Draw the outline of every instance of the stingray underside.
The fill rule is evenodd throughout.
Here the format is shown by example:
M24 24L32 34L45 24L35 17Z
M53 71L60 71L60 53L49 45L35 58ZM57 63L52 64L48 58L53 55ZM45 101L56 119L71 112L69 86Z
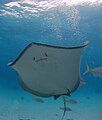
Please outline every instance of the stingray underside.
M80 81L80 59L83 48L88 44L80 45L82 46L70 47L63 47L53 46L36 43L31 43L33 44L28 45L24 50L18 57L15 61L9 64L13 69L17 71L17 72L20 77L20 83L23 88L24 89L33 94L38 96L47 97L54 96L55 99L62 95L70 95L70 93L74 91L78 88Z

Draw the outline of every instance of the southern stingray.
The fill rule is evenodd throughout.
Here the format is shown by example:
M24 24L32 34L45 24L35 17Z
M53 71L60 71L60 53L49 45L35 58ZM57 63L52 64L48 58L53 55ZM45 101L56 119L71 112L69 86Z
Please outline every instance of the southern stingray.
M70 96L71 93L77 89L80 83L80 59L83 48L88 44L87 40L85 43L79 46L66 47L54 46L43 44L38 43L34 43L34 42L28 45L21 53L17 58L16 60L8 64L11 67L15 70L16 70L19 76L20 80L20 85L27 91L35 95L42 97L49 97L53 96L55 100L56 99L60 96L66 95ZM65 107L65 102L64 105Z

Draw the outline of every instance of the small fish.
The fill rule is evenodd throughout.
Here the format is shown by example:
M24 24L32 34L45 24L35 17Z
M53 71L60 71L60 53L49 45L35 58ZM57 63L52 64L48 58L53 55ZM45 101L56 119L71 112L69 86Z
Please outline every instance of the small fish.
M68 107L64 108L65 107L60 107L60 111L61 110L65 111L63 110L68 111L72 111L72 109Z
M86 71L82 74L85 75L91 73L93 73L94 77L96 74L97 76L102 78L102 67L100 67L90 68L87 64L87 68Z
M77 101L72 99L68 100L65 101L71 104L77 104Z
M40 98L36 98L34 99L36 102L43 103L45 102Z

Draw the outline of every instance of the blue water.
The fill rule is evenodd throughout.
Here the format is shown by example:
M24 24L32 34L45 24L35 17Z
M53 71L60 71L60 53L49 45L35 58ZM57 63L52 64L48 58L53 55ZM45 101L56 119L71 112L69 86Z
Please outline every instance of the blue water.
M42 104L37 102L33 99L37 96L33 96L27 92L22 89L19 84L19 79L16 72L6 65L11 61L13 61L28 44L32 42L36 42L43 43L51 45L68 46L76 46L81 44L88 39L91 43L85 48L82 54L81 61L81 65L80 70L82 78L85 80L86 84L79 87L78 90L71 95L71 98L77 101L77 105L68 104L72 111L66 113L64 120L72 119L75 120L102 120L102 77L97 78L92 74L87 75L83 75L86 69L86 64L93 68L98 66L102 66L102 3L88 4L80 4L71 6L62 2L59 6L59 2L54 2L53 4L47 3L42 3L45 1L35 0L37 5L33 6L34 2L30 5L29 0L24 3L20 0L18 1L14 0L1 0L0 3L0 120L59 120L64 112L59 109L62 105L63 107L63 102L61 98L57 99L56 101L52 98L42 98L45 102ZM10 6L4 5L7 3L13 2L11 1L16 2L16 6ZM51 7L45 7L49 5ZM17 6L18 4L21 6Z

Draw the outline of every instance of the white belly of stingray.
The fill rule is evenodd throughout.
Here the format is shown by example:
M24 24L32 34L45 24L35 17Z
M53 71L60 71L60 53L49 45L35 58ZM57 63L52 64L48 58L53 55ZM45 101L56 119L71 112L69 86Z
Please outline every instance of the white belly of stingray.
M12 67L16 70L21 78L21 82L27 87L27 89L31 90L33 94L39 94L39 96L47 96L60 95L67 94L68 90L73 91L76 83L78 82L79 78L79 77L80 58L82 50L85 45L78 48L67 49L61 48L52 47L34 44L32 44L27 47L15 62L10 65Z

